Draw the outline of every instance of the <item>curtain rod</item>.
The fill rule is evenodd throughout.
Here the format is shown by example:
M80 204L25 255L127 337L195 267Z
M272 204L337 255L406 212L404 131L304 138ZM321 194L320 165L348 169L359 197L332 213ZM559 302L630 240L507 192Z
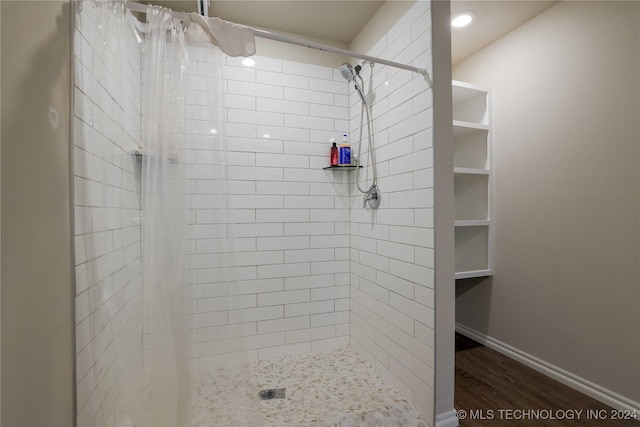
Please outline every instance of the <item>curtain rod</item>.
M254 36L278 41L286 43L314 49L326 52L334 53L367 61L386 65L418 73L424 76L426 80L430 81L427 70L422 68L412 66L391 61L335 47L271 32L250 27L253 32ZM130 9L137 12L146 13L147 6L140 3L126 1L125 6ZM184 20L187 13L171 11L171 15L175 18Z

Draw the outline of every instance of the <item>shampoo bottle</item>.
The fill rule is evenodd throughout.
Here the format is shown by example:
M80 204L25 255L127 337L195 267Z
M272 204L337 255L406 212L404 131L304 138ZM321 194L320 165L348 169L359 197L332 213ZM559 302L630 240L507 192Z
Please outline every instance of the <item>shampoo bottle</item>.
M347 166L351 165L351 148L347 138L347 134L343 134L343 139L341 144L339 148L339 166Z
M332 145L332 146L330 150L330 166L338 166L339 162L338 148L336 143L334 139L333 138L331 139Z

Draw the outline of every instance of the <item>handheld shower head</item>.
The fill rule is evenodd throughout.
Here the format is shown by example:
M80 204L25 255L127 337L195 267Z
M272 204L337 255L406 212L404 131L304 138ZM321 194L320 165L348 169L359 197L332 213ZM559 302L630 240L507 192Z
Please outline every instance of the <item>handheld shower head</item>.
M343 63L340 67L340 71L343 78L349 82L353 80L355 80L355 74L353 68L350 64L346 63Z
M367 102L361 89L356 79L356 74L352 66L347 63L343 63L340 67L340 71L343 78L349 82L353 81L355 88L358 93L364 104L368 106Z
M359 191L365 194L365 204L369 204L370 208L375 209L379 206L380 196L379 189L376 184L377 180L377 171L375 158L375 154L373 126L371 119L370 108L361 88L358 82L358 78L364 87L364 81L359 74L363 67L357 64L355 68L347 63L343 63L340 67L340 72L342 76L348 83L349 86L352 82L362 102L360 117L360 135L358 147L358 157L360 157L362 146L362 136L363 120L366 113L369 149L367 154L371 160L371 164L373 175L373 181L368 190L364 191L361 187L359 181L358 169L356 169L356 185Z

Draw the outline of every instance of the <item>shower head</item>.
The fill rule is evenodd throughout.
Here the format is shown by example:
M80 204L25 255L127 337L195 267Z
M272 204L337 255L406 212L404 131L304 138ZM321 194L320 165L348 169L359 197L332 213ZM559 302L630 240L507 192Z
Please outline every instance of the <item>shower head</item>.
M340 71L342 76L349 82L353 81L355 88L363 102L365 106L369 106L360 87L356 79L356 74L352 66L347 63L343 63L340 67Z
M342 77L349 82L353 80L355 80L355 74L353 68L350 64L346 63L344 63L340 66L340 70Z

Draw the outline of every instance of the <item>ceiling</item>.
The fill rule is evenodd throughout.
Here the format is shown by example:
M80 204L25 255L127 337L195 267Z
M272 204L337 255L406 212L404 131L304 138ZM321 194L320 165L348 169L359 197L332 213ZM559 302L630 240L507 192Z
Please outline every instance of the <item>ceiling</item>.
M349 44L383 4L384 0L290 0L286 1L278 0L211 0L208 11L209 16L215 16L222 19L245 25L279 32L295 34L305 37L324 40L340 47L346 48ZM197 0L143 0L142 3L151 3L165 6L177 11L195 12L197 8Z
M451 34L452 44L452 64L456 64L465 58L503 36L553 5L558 1L532 0L502 1L468 0L451 0L451 7L452 16L458 11L469 9L474 10L476 14L474 21L468 27L458 28L452 28Z
M310 38L323 40L330 44L348 49L349 44L384 3L380 0L210 0L209 15L237 23ZM452 61L454 65L471 54L494 41L543 11L557 2L542 0L490 1L482 0L451 0L452 14L461 9L474 9L477 17L470 26L465 28L452 28ZM141 2L159 4L177 11L195 12L197 8L197 0L145 0Z

